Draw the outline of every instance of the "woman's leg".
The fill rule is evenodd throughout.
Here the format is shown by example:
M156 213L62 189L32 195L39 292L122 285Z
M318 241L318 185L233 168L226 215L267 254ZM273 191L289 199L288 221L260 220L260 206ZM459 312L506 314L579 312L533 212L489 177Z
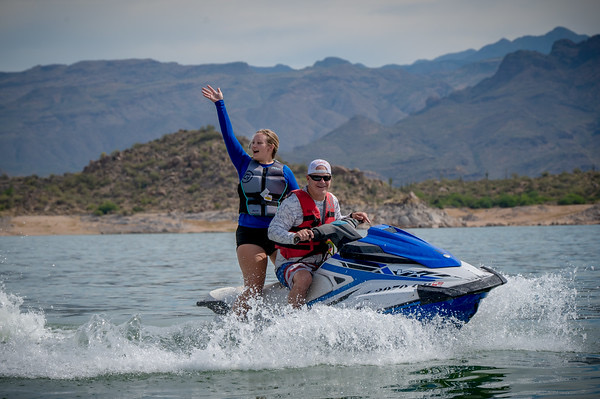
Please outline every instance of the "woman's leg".
M266 276L268 257L263 248L257 245L251 244L243 244L237 247L237 255L239 264L243 275L244 285L244 291L237 298L233 305L233 311L240 316L244 316L250 308L248 301L252 298L256 298L261 296Z

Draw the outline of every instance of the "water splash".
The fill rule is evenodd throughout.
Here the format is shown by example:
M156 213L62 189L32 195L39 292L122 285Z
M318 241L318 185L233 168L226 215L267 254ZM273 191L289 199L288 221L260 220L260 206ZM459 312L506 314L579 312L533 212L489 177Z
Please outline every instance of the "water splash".
M465 333L472 334L470 338L476 345L494 350L564 351L582 351L582 334L574 321L578 318L576 302L578 293L572 286L574 281L571 275L547 274L535 278L527 278L520 275L508 278L508 283L493 290L483 302L478 313L465 328Z
M19 311L23 303L23 299L15 295L4 293L4 286L0 290L0 343L15 342L19 342L23 340L37 342L41 340L47 336L47 332L44 327L46 322L43 312L30 311L23 313Z
M81 326L47 326L43 312L22 309L23 299L0 290L0 376L64 379L95 377L104 375L138 373L179 373L208 370L251 370L308 367L318 365L376 365L407 364L464 357L487 350L563 351L580 351L585 340L577 326L576 290L568 276L547 274L540 277L528 278L521 276L508 277L508 284L495 289L484 299L478 312L468 324L459 329L438 318L426 323L397 315L384 315L368 310L355 310L316 306L310 310L292 311L258 307L244 323L233 317L215 317L210 323L191 320L168 327L145 326L142 316L134 315L124 323L118 325L104 315L95 315Z

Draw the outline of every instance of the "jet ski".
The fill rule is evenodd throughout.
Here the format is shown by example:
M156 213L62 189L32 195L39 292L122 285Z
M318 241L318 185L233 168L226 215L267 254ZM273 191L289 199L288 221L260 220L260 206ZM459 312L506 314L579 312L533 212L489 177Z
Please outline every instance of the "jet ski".
M507 279L488 267L476 267L455 257L449 252L434 246L418 237L397 227L383 224L370 227L364 237L355 229L357 222L352 218L313 228L316 240L326 241L336 249L335 254L326 260L313 275L313 281L307 296L307 306L326 305L349 308L367 308L386 314L400 314L423 320L429 320L438 316L462 323L468 322L476 313L481 300L486 297L490 290L506 283ZM212 291L202 300L197 302L197 306L207 307L219 315L228 313L234 300L242 292L242 287L224 287ZM289 290L278 282L264 286L263 300L266 305L286 305Z

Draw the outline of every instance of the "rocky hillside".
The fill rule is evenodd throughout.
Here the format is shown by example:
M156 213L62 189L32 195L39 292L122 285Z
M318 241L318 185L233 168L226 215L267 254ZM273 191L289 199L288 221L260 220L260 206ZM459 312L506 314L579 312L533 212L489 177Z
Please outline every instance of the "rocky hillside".
M0 215L5 221L12 216L40 215L79 215L92 224L107 224L100 230L106 232L124 232L123 224L137 232L171 231L167 225L178 225L186 221L234 221L237 216L237 174L227 155L220 133L210 126L203 129L191 131L182 130L145 144L137 144L126 150L101 155L99 159L91 162L80 172L61 175L17 177L0 176ZM461 220L450 217L440 206L470 206L498 193L522 200L534 198L532 192L538 193L535 198L544 201L535 203L560 203L561 198L571 199L573 203L592 203L598 200L599 172L580 172L555 176L547 175L537 179L515 178L505 181L483 181L479 183L466 183L462 181L428 181L399 189L358 169L350 169L334 164L332 190L339 198L343 213L358 210L366 210L375 223L386 223L406 227L450 227L464 224ZM289 164L301 185L305 184L306 164ZM433 208L415 195L413 191L432 203ZM249 141L243 137L239 140L246 146Z
M229 159L220 134L210 126L201 130L187 131L182 130L145 144L137 144L127 150L104 154L97 160L90 162L82 172L57 176L41 177L35 176L10 178L4 174L0 179L0 209L3 215L51 215L112 214L129 215L141 212L158 213L212 214L216 212L235 217L238 205L237 192L237 174ZM344 213L363 208L374 215L381 211L391 221L403 219L404 225L417 225L434 222L438 225L449 225L453 223L441 210L430 210L435 216L428 215L429 209L417 197L408 195L380 180L370 178L363 172L333 165L334 182L331 189L339 198ZM304 184L306 165L289 165L296 175L300 185ZM248 139L239 138L243 145L248 145Z

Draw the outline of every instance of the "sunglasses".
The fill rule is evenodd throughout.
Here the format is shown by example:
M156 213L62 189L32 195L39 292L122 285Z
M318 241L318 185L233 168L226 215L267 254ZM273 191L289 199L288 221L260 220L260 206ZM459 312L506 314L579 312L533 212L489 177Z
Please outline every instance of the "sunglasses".
M314 181L319 181L323 180L326 181L330 181L332 176L330 175L321 176L313 175L309 175L310 178Z

